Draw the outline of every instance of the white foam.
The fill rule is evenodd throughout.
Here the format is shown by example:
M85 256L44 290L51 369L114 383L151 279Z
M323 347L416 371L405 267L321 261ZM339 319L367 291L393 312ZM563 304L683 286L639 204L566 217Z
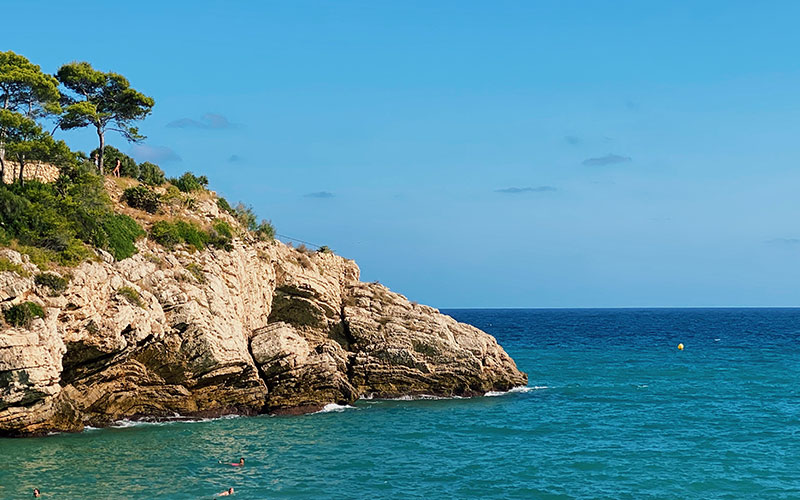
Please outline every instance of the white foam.
M241 415L231 414L213 418L201 418L185 417L175 413L173 416L157 420L153 419L141 420L137 420L123 419L116 421L108 427L115 428L126 428L139 426L152 425L158 426L176 423L198 423L237 418L241 417ZM85 429L97 429L93 427L86 426Z
M153 424L153 422L138 421L134 421L126 419L122 419L114 422L110 427L115 428L126 428L149 424Z
M341 405L334 403L330 403L325 405L322 409L318 411L313 413L314 414L326 413L333 412L342 412L349 409L356 409L355 407L348 405Z
M407 401L430 400L442 400L465 399L470 399L463 396L439 396L423 394L419 395L405 395L393 398L377 398L374 394L370 393L370 394L363 395L358 399L367 400L390 401Z
M490 391L484 394L484 396L489 397L496 397L514 393L525 393L530 392L535 390L539 390L548 389L550 386L518 386L506 391Z

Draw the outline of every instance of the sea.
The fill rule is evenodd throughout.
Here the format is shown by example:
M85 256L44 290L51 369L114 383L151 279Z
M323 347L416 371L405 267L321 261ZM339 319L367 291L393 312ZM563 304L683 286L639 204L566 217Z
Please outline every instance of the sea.
M351 406L328 405L322 412L301 416L232 417L192 422L140 423L121 421L115 427L36 438L0 440L0 499L31 498L35 486L45 499L209 499L231 487L239 499L798 499L800 490L800 309L474 309L443 311L494 335L529 376L529 385L508 392L463 399L360 400ZM245 457L245 467L225 465Z

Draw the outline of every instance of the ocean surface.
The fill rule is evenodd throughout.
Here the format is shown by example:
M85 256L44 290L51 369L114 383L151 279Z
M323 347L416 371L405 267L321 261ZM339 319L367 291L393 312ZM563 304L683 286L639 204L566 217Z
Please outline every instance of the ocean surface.
M0 439L0 498L30 498L32 487L40 487L44 498L185 499L210 498L229 487L236 488L234 498L363 499L553 499L584 498L631 499L800 498L800 309L632 309L624 310L452 310L444 312L493 334L529 375L529 386L505 394L479 398L440 400L361 400L351 408L333 408L308 416L232 418L186 423L134 424L122 421L118 427L29 439ZM218 464L218 460L234 461L246 457L243 469Z

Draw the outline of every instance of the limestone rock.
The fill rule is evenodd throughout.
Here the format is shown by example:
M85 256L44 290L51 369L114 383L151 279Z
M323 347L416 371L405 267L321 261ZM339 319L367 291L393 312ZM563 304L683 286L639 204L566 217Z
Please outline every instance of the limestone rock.
M277 242L268 243L236 239L231 251L209 249L192 253L178 249L171 253L148 241L138 243L140 253L118 263L101 259L72 268L69 286L63 294L54 298L34 285L32 276L39 271L25 257L11 250L0 251L3 257L22 266L28 275L0 272L0 308L28 300L44 305L47 317L35 320L28 329L0 323L0 435L29 435L57 431L79 431L84 425L103 426L124 418L172 418L176 416L308 412L333 402L349 403L362 396L392 397L411 394L472 396L525 384L528 380L491 336L427 307L415 304L377 284L361 283L355 262L327 253L302 252ZM213 203L201 202L199 218L227 217Z

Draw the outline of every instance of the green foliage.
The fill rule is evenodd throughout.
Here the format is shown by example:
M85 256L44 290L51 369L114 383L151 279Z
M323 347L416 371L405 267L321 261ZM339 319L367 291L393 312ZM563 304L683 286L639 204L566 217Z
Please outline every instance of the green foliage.
M222 236L229 239L233 239L233 228L225 221L221 219L215 219L212 225L213 229Z
M168 185L165 192L162 196L162 201L167 204L173 205L182 203L183 196L178 188L173 185Z
M136 254L138 250L135 245L135 241L142 237L146 234L140 225L132 218L123 214L115 214L107 216L103 224L103 229L107 236L107 243L106 247L112 254L116 260L122 260Z
M113 169L116 164L116 160L120 159L120 176L127 177L138 179L140 175L140 167L133 158L123 153L114 147L112 146L106 145L103 150L104 164L109 167L109 170ZM99 153L99 148L95 148L90 154L90 158L95 158Z
M34 161L48 161L54 163L59 163L71 155L69 149L63 141L56 141L37 124L35 120L22 114L5 109L0 109L0 130L6 157L14 160L20 164L19 181L23 182L24 169L27 163Z
M59 255L55 252L41 248L31 246L21 245L15 242L17 244L11 244L12 248L16 250L22 254L27 255L32 263L37 266L40 270L45 271L49 269L51 262L59 262Z
M254 232L256 236L259 240L266 241L270 241L274 240L275 235L275 231L274 227L270 221L262 220L262 222L255 228Z
M123 198L130 207L140 209L152 214L158 213L161 203L161 199L158 194L143 185L137 185L124 190L123 194Z
M27 277L31 274L27 271L20 265L12 262L6 258L0 258L0 272L6 272L10 271L15 273L22 277Z
M206 176L196 176L191 172L185 172L179 179L169 179L169 182L175 186L181 191L185 193L206 189L208 185L208 180Z
M162 169L156 164L149 162L144 162L139 165L139 176L138 178L142 183L153 186L161 186L165 181L165 175Z
M34 318L45 318L45 313L41 306L33 302L28 301L13 306L5 310L3 314L6 322L15 327L22 327L29 328Z
M217 205L219 209L224 211L228 213L233 216L237 216L235 211L228 202L225 198L221 197L217 199Z
M116 290L117 295L122 297L127 300L130 304L138 306L143 308L145 305L138 291L131 287L123 286Z
M131 123L144 118L152 111L154 100L130 87L129 81L121 75L112 72L106 73L96 70L87 62L73 62L64 65L59 69L56 76L59 82L70 91L72 95L63 96L62 100L65 107L60 126L65 130L92 125L101 137L100 142L102 148L105 130L110 126L129 141L137 141L144 138ZM104 159L101 155L101 174L103 171Z
M333 252L328 246L324 245L322 246L320 246L317 250L318 253L321 253L332 254Z
M223 249L228 251L232 250L233 229L226 221L219 219L215 219L209 232L208 244L217 248Z
M256 214L251 207L240 202L234 207L235 217L244 228L249 231L254 231L258 227Z
M181 243L182 241L180 234L175 224L173 224L167 221L157 221L152 226L150 230L150 238L168 249L172 249L177 244Z
M177 220L173 222L165 221L158 221L151 226L150 236L153 240L165 247L171 249L176 245L183 243L195 250L203 250L207 245L230 251L232 247L233 228L223 220L216 219L208 231L203 230L200 226L194 223L182 220Z
M188 264L187 263L186 268L199 283L206 283L206 277L204 272L201 266L194 262L192 262Z
M68 279L57 274L53 273L40 273L35 276L34 281L37 285L49 288L50 290L50 295L54 296L59 295L67 289Z
M202 250L205 246L209 238L207 233L204 232L200 227L193 223L181 220L177 220L175 224L182 241L198 250Z
M36 118L47 114L60 112L58 82L53 76L43 73L38 65L33 64L26 58L11 51L0 52L0 102L4 102L4 108L13 112L25 112L29 118Z
M4 228L7 237L17 240L20 250L29 255L40 268L46 268L48 262L55 262L65 265L75 265L91 257L92 253L86 245L110 251L119 260L135 253L134 240L143 234L141 228L129 217L114 214L110 200L104 189L102 178L93 173L87 165L77 165L73 162L62 165L60 178L54 183L45 184L37 181L29 181L24 184L0 185L0 227Z

